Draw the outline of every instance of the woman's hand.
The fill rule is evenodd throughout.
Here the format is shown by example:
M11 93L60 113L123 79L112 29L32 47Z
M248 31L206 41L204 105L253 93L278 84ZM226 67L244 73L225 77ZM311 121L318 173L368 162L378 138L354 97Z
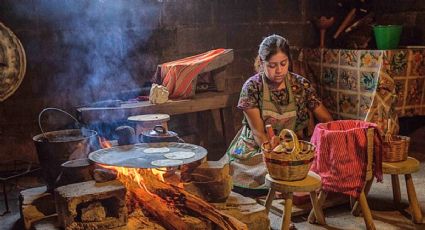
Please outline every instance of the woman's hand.
M249 109L244 109L244 113L253 134L255 141L260 147L263 143L268 141L267 134L266 136L264 122L261 117L259 108L251 108Z
M331 115L323 104L322 103L312 111L315 117L319 122L324 123L331 121L333 121L333 119Z

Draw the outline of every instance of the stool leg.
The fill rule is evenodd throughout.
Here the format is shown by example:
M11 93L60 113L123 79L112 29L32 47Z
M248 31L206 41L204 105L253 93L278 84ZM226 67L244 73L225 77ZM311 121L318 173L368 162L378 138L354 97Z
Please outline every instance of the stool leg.
M321 210L323 210L323 206L325 202L327 196L327 192L321 190L319 194L318 201L318 206L319 206ZM313 210L312 209L308 217L308 222L313 224L314 223L316 222L316 216ZM323 214L323 211L322 212Z
M352 208L352 212L351 212L353 216L359 216L360 214L361 208L360 210L358 199L354 204ZM369 180L368 180L365 185L363 189L365 196L367 196L371 188L373 182L373 178ZM352 198L350 196L350 202Z
M360 204L361 210L362 211L367 230L374 230L376 229L374 224L371 212L367 202L366 196L364 191L362 191L358 200Z
M289 230L289 228L291 220L292 206L293 196L292 192L288 192L290 193L285 194L285 206L284 215L282 219L281 228L283 230Z
M320 225L324 225L326 224L323 212L322 213L322 208L319 204L316 192L315 191L311 191L313 192L310 192L311 203L312 203L314 214L316 218L316 219Z
M272 186L269 190L266 200L265 205L266 210L267 214L269 213L271 205L272 205L272 202L275 196L275 190Z
M394 174L396 175L391 175L392 186L393 194L393 198L394 206L398 209L400 209L401 195L400 188L400 184L399 180L398 175Z
M422 223L422 215L421 211L417 198L411 174L406 174L405 177L406 185L410 207L412 211L412 213L413 221L416 223Z

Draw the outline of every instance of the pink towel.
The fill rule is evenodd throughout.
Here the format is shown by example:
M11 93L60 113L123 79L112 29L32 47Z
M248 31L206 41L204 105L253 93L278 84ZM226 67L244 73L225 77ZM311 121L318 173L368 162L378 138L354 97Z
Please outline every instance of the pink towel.
M315 128L311 141L316 147L317 152L311 170L319 174L322 179L322 188L326 191L338 192L352 196L357 198L361 192L365 182L367 162L367 132L368 128L375 128L374 143L374 155L373 159L374 167L374 176L377 178L378 182L382 181L382 139L376 124L362 121L352 120L342 120L318 124Z

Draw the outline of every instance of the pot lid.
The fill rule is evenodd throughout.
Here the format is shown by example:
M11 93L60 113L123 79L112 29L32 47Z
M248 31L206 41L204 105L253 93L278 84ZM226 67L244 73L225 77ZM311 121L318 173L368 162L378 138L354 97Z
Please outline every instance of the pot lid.
M159 143L141 143L133 145L118 146L110 148L97 150L89 154L89 159L100 164L114 166L136 168L158 168L176 166L190 163L202 159L206 157L207 151L204 147L186 143L166 142L161 142Z
M12 31L0 22L0 101L3 101L13 94L17 89L21 83L24 77L26 69L26 61L25 52L22 45L19 40Z
M145 136L152 137L166 138L171 137L177 137L177 133L176 133L172 131L167 131L163 126L159 125L156 126L152 129L154 130L151 130L143 132L144 137Z

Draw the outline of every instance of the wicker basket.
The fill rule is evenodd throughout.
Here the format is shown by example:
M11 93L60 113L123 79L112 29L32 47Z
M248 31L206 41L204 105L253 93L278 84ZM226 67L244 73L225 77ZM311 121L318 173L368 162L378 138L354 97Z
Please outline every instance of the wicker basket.
M314 145L308 142L304 141L299 141L296 135L293 131L287 129L283 129L279 135L281 141L280 146L282 151L276 152L278 151L269 150L265 148L265 144L262 145L263 157L269 174L272 178L277 180L292 181L301 180L306 178L314 157L315 147ZM285 137L286 133L290 135L292 139L286 139Z
M407 160L409 147L410 143L410 137L404 136L394 135L396 136L385 136L383 148L383 161L386 162L396 162L403 161Z

